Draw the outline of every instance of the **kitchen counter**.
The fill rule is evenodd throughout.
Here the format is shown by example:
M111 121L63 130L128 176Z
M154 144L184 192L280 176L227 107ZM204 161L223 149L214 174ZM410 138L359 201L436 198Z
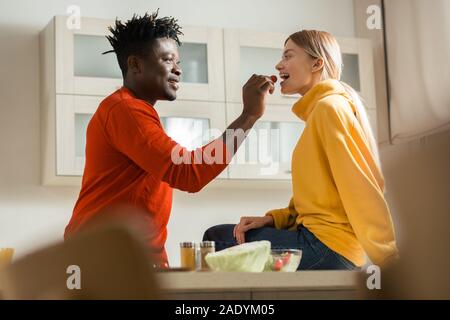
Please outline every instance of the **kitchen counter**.
M303 271L291 273L272 272L254 273L228 272L163 272L156 275L168 299L234 299L238 300L265 299L355 299L358 272L348 271Z

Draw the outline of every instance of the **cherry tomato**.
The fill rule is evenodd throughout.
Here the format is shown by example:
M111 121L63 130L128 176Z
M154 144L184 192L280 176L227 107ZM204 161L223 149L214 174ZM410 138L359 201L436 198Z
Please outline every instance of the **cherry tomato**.
M273 267L271 268L275 271L280 271L284 265L282 259L276 259L274 263L273 262Z

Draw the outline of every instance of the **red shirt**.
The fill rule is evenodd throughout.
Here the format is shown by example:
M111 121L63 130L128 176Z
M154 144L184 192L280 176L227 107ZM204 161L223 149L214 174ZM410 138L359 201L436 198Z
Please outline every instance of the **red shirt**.
M220 138L196 150L188 151L172 140L164 131L157 113L151 104L136 98L127 88L123 87L101 101L88 126L86 140L86 160L79 197L74 208L72 217L65 230L65 239L80 230L103 210L116 205L127 205L142 209L145 213L145 228L149 231L146 238L154 256L160 264L168 261L164 247L167 236L166 226L168 222L172 204L172 187L193 193L198 191L217 176L226 166L226 147ZM175 147L179 154L191 159L191 163L172 161L171 155ZM214 150L208 154L205 150L213 148L225 156L220 163L211 163L215 154ZM203 162L193 160L202 156Z

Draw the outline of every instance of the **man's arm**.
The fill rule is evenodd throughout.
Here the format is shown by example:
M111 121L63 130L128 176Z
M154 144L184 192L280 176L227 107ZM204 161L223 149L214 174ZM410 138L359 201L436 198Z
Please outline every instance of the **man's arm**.
M144 170L152 174L155 178L166 182L174 188L190 192L197 192L223 171L254 124L264 114L265 96L268 92L272 92L274 88L273 82L268 77L253 75L243 88L243 99L244 105L242 114L235 120L219 138L202 147L192 151L187 150L168 137L162 128L156 111L144 102L125 102L111 111L105 127L109 139L114 146Z
M230 124L222 135L222 139L226 145L231 159L237 151L239 147L247 135L249 130L253 127L256 121L264 114L265 104L265 98L268 91L271 95L274 90L274 83L270 77L253 74L244 86L243 89L243 111L241 115Z

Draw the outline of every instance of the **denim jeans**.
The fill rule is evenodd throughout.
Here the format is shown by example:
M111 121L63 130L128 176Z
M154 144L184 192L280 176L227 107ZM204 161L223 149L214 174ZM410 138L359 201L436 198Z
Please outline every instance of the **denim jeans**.
M351 270L356 269L355 265L347 259L329 248L324 244L311 232L303 226L300 226L297 231L281 230L271 227L266 227L250 230L245 233L245 238L246 242L265 240L270 241L272 249L298 249L302 250L302 256L300 264L297 270ZM203 241L215 241L216 251L219 251L229 247L238 245L233 235L234 224L224 224L210 227L204 234Z

